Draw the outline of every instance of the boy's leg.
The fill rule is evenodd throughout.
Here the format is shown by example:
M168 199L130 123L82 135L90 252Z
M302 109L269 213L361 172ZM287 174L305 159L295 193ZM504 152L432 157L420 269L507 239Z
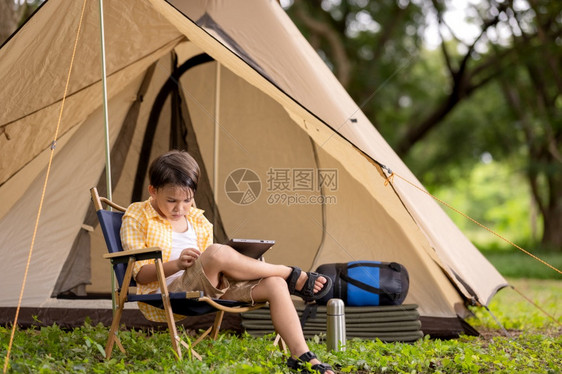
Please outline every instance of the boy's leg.
M285 280L289 277L292 271L290 267L283 265L272 264L254 259L241 254L229 246L220 244L213 244L206 249L200 256L200 260L206 275L210 282L217 287L223 274L235 280L252 280L271 277L279 277ZM314 288L315 292L321 291L326 280L324 277L319 277L316 281ZM296 285L296 289L300 290L306 281L307 277L306 273L302 272Z
M295 309L284 278L274 277L264 278L252 291L253 299L258 302L268 301L269 303L271 316L273 324L276 330L281 336L288 346L292 356L297 357L310 350L305 340L298 315ZM310 361L312 365L321 363L316 358Z

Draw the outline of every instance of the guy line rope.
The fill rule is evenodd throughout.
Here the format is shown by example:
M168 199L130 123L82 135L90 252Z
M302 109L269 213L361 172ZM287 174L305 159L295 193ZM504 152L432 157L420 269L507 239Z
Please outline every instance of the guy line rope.
M394 172L386 166L377 162L378 165L389 174L386 178L384 184L386 186L394 184L394 177L396 176L420 191L428 195L436 201L440 203L486 230L526 254L562 275L562 271L524 249L508 239L464 213L418 186L405 178ZM558 320L526 296L512 285L508 285L528 302L533 305L553 321L560 326L562 325ZM487 311L491 313L488 307L486 307ZM500 327L504 328L500 323Z
M72 68L73 66L83 19L86 4L86 0L84 0L74 44L64 92L54 137L50 147L51 151L42 192L41 196L32 238L23 279L15 316L3 369L3 373L6 373L8 368L11 350L17 325L18 318L24 291L29 268L36 237L47 186L53 158L61 122L69 85Z
M61 122L71 74L77 47L85 10L86 0L84 0L77 31L69 69L68 73L57 124L54 137L50 147L51 151L37 215L33 234L27 261L18 303L14 320L3 372L6 373L8 368L10 355L16 328L30 263L31 258L35 242L38 226L44 200L53 158ZM562 274L562 271L549 264L545 261L532 254L516 244L462 212L416 185L398 174L392 171L387 167L375 161L382 169L386 170L389 174L384 183L386 186L394 183L395 176L403 180L415 188L428 195L440 203L481 227L528 255L559 273ZM510 286L530 302L535 305L532 301L527 298L512 286ZM544 311L542 312L546 314L559 324L554 318Z
M428 195L440 203L469 220L506 242L511 245L540 262L549 267L560 274L562 274L562 271L551 265L545 261L534 255L513 242L486 226L482 224L466 214L460 211L444 201L426 191L415 184L396 173L384 166L383 169L387 170L390 174L385 181L385 187L389 184L393 184L394 178L395 176L401 179L415 188Z

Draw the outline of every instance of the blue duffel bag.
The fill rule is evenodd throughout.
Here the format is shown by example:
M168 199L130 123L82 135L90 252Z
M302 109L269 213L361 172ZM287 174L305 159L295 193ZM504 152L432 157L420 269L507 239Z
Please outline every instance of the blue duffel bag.
M365 261L353 261L355 262L324 264L318 267L315 271L332 278L332 288L323 298L316 300L318 304L325 305L332 298L342 299L347 306L364 306L397 305L402 304L407 295L409 287L409 276L405 267L399 263L393 262Z

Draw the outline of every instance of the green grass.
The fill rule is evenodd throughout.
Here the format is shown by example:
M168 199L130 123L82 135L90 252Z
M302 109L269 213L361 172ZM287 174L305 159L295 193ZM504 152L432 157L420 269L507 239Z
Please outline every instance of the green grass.
M503 336L496 323L485 310L478 309L470 322L484 334L480 337L466 337L445 341L426 338L412 344L361 340L349 340L345 352L327 353L324 342L318 337L310 341L310 347L324 360L337 368L340 373L532 373L562 373L562 331L560 327L561 317L562 282L557 280L510 279L510 283L537 303L556 319L557 323L548 318L510 289L501 290L489 307L509 331L510 338ZM115 349L111 360L104 360L103 347L109 330L104 326L87 324L68 332L54 326L17 331L11 354L9 373L263 373L290 373L285 364L286 358L272 343L273 337L255 338L222 333L217 342L205 341L196 347L203 356L203 362L186 359L176 362L166 332L139 331L135 330L122 332L120 336L128 352L124 355ZM10 330L0 326L1 360L3 364L9 340Z
M518 250L496 250L492 251L481 251L484 255L498 270L504 277L516 278L551 279L562 279L562 275L546 265L526 254ZM562 252L535 252L534 255L559 270L562 270Z
M238 337L223 333L217 343L206 342L197 347L205 361L189 360L176 361L169 347L168 335L164 333L149 334L137 331L130 331L122 334L123 343L129 351L127 356L116 352L111 360L104 361L102 347L107 331L103 326L85 326L69 332L62 331L57 326L19 332L15 340L10 372L17 373L154 373L169 372L192 373L288 373L283 355L272 346L272 336L258 339L247 336ZM471 372L512 372L557 373L561 366L560 353L562 342L561 336L555 337L535 332L519 335L512 339L496 336L487 339L468 337L447 341L424 339L413 344L394 343L386 344L379 341L369 341L355 340L349 341L346 352L326 353L323 343L311 341L310 345L325 360L334 365L339 365L339 372L355 373L378 372L398 373L425 372L462 373Z
M490 302L489 309L505 328L516 334L522 331L530 332L531 331L560 333L562 320L562 281L558 280L514 279L508 278L508 282L514 288L508 287L499 291ZM498 325L490 314L483 308L473 308L475 317L466 320L480 331L494 331L499 329ZM533 302L545 311L547 315L532 304ZM531 302L525 299L521 294L527 297Z

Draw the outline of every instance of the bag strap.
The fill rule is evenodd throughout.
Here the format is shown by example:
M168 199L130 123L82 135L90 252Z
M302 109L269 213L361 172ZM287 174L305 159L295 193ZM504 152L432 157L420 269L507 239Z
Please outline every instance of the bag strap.
M344 303L347 303L347 285L343 285L342 275L347 274L347 263L336 263L335 266L336 275L334 280L333 289L333 296L338 297L344 301Z
M317 310L317 304L313 303L307 303L305 307L301 316L300 319L301 328L304 328L308 320L312 318L316 318Z
M395 262L382 263L374 262L357 262L355 263L349 264L348 263L347 268L364 267L370 267L377 268L388 267L393 270L399 272L401 271L401 265Z
M395 271L400 272L400 265L396 263L387 263L365 262L358 262L353 264L349 264L345 270L340 272L340 278L353 285L359 288L372 293L379 295L387 293L381 289L349 277L347 270L351 268L360 267L370 267L375 268L388 267Z
M349 277L347 274L342 273L341 275L340 273L340 278L346 281L346 282L366 291L376 294L380 295L380 294L384 293L384 291L380 289L365 283Z

